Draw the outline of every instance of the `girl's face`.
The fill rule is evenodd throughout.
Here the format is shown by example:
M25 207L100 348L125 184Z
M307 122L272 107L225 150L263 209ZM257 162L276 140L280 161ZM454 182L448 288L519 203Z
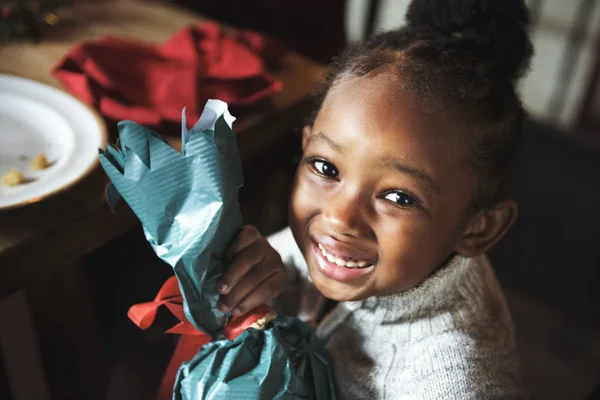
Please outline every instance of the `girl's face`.
M290 224L296 240L305 257L313 283L325 296L337 300L356 300L404 291L420 283L462 245L466 238L482 226L480 220L474 221L469 212L469 204L477 188L477 178L464 170L464 142L457 127L442 124L413 106L410 96L400 90L396 78L389 74L381 74L375 77L343 79L330 90L311 129L305 129L303 158L297 172L290 208Z

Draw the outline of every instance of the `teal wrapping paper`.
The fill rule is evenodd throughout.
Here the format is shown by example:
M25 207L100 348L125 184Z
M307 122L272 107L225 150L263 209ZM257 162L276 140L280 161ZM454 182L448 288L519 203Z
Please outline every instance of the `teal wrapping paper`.
M178 373L174 390L174 400L188 400L207 399L216 400L235 399L239 400L264 399L292 400L301 399L335 399L334 383L329 359L322 344L316 337L312 328L299 320L288 317L278 317L267 330L249 329L232 341L222 340L207 343L192 360L183 364Z
M200 119L191 130L186 129L185 109L182 116L182 153L173 149L158 133L130 121L119 122L119 143L100 151L101 164L111 181L107 188L107 199L113 211L117 200L124 199L142 223L146 238L158 256L172 267L180 287L186 316L195 328L215 339L203 347L193 359L183 364L178 373L172 399L198 400L203 399L335 399L332 364L323 345L309 326L292 317L278 317L264 330L250 328L232 341L221 339L223 330L232 315L218 310L217 305L220 296L216 289L218 280L225 268L224 257L228 246L243 226L238 201L238 192L243 183L242 169L232 125L235 119L228 111L226 103L216 100L209 100Z

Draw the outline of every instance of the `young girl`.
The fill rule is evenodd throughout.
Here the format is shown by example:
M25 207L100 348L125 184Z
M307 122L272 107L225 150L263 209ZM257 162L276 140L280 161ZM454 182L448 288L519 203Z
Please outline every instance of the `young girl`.
M333 358L339 394L342 399L512 399L522 398L513 330L506 301L484 253L500 239L517 217L517 205L503 194L503 175L521 132L524 111L515 88L533 53L527 31L528 13L522 0L414 0L407 13L407 27L373 36L369 41L353 45L333 63L325 80L314 122L303 131L303 158L298 169L290 206L290 227L266 241L254 228L246 227L231 246L232 261L220 284L222 310L242 313L280 294L288 276L296 269L327 298L340 303L320 321L316 329Z

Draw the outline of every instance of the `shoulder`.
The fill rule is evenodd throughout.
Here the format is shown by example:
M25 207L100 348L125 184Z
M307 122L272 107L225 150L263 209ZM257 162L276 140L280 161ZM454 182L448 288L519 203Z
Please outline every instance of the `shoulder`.
M507 337L503 340L483 336L477 337L465 331L449 331L424 338L410 348L407 359L411 365L409 369L412 378L406 381L409 385L413 385L412 392L423 394L414 398L431 399L447 398L452 399L526 399L522 391L517 355L511 338Z

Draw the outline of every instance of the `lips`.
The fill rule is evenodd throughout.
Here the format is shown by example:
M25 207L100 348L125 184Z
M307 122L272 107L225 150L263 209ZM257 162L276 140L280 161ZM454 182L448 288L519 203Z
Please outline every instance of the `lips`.
M338 241L330 237L319 237L312 240L312 244L313 254L319 271L328 278L341 282L350 283L359 279L369 274L373 271L376 258L368 254L360 248L348 245Z
M329 252L320 244L318 244L319 249L320 249L322 254L329 262L334 263L339 266L351 268L362 268L372 265L368 262L363 260L356 260L349 258L341 257Z
M372 253L363 247L358 245L351 245L338 240L330 236L313 235L313 241L318 245L320 249L324 249L327 253L344 260L363 261L370 265L371 264L375 264L376 258Z

